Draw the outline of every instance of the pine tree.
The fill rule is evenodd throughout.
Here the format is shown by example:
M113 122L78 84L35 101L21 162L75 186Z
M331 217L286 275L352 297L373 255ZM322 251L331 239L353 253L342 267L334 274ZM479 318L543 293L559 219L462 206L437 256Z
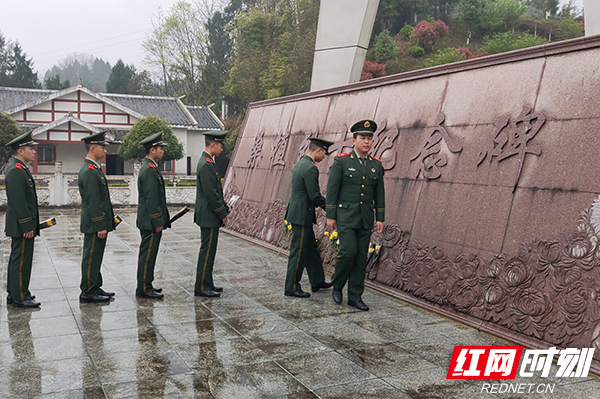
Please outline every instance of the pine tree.
M131 80L135 74L135 68L132 64L131 66L125 65L121 59L119 59L112 69L107 81L106 86L106 91L110 93L129 94L129 84Z

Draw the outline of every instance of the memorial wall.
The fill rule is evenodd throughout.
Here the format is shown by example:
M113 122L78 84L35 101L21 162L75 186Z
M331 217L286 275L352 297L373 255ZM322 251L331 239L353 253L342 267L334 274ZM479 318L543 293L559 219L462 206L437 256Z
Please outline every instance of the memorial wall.
M334 141L330 156L319 164L321 190L326 190L328 170L335 156L352 148L351 124L362 119L374 119L378 124L371 155L381 159L385 170L386 216L384 233L373 236L371 242L382 246L367 269L368 286L529 347L596 347L595 359L600 359L600 205L594 205L600 189L600 36L593 36L391 76L336 88L250 104L224 184L225 197L242 196L227 220L228 230L274 247L288 247L290 235L283 224L294 164L308 149L307 137L318 136ZM324 235L326 218L321 210L315 230L328 271L333 271L337 242ZM591 370L600 371L596 360Z

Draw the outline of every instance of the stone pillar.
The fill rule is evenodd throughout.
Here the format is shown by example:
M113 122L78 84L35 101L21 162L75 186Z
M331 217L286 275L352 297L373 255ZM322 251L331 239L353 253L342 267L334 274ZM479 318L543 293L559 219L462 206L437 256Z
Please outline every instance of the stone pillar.
M600 34L600 1L596 0L584 0L584 10L585 28L585 32L586 36Z
M66 202L64 202L64 198L68 198L62 194L66 192L65 183L66 183L63 177L62 167L63 167L62 161L55 161L54 176L54 185L53 189L54 197L52 205L60 206L61 205L66 205Z
M359 81L379 3L379 0L321 0L311 84L311 91L340 86Z

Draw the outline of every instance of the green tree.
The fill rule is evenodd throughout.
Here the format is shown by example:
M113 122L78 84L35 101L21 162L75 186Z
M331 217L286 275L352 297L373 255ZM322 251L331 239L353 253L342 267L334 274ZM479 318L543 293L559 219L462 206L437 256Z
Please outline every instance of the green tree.
M526 33L518 35L511 34L510 32L496 33L492 38L485 41L481 50L491 54L495 54L539 45L547 43L547 40L539 36L536 36Z
M145 151L143 146L139 143L145 138L155 133L164 132L164 141L167 145L164 147L165 153L163 160L176 160L181 159L185 155L183 145L177 137L173 134L171 126L163 120L155 116L151 116L140 119L133 125L130 131L123 137L123 141L118 150L118 154L123 160L135 159L139 160L145 158Z
M545 15L547 12L551 16L556 16L559 9L560 0L529 0L525 1L526 5L533 7L541 12Z
M125 65L120 58L113 67L106 83L106 91L110 93L129 94L129 84L135 74L135 67L132 65Z
M392 35L395 35L406 24L417 23L414 19L416 14L421 14L428 11L431 1L425 0L380 0L379 8L378 9L373 33L379 32L386 29L389 30ZM454 0L450 0L448 2L450 3Z
M487 0L459 0L458 4L457 9L459 16L463 21L469 25L469 29L471 29L477 25L482 14Z
M12 154L12 149L6 146L6 144L23 132L19 127L16 121L11 118L7 113L0 112L0 174L4 173L5 168Z
M399 53L398 47L395 42L393 38L390 36L390 32L386 29L379 33L375 38L373 46L368 58L372 61L379 61L384 63L389 60L395 59Z
M0 86L7 86L7 79L9 63L10 43L6 39L0 31Z
M61 81L60 74L59 76L58 74L53 77L46 78L44 81L44 85L47 89L54 90L61 90L67 88L71 86L71 84L69 80L65 80L64 82Z
M27 59L27 55L23 51L19 43L17 42L12 46L12 50L8 58L7 79L7 85L11 87L34 88L40 87L39 79L36 72L33 71L33 62L31 58Z

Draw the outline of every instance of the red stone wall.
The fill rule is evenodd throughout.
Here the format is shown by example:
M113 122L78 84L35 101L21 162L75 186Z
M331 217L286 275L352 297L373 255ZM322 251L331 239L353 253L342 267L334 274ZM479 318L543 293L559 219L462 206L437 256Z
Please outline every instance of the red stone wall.
M333 89L254 103L250 105L225 182L226 197L235 194L242 196L228 220L230 229L274 245L286 247L289 240L283 220L290 190L291 172L295 162L306 152L308 136L317 136L336 141L330 157L319 164L321 188L325 190L328 170L335 155L351 148L350 126L360 119L373 119L379 124L372 153L384 162L386 191L386 231L371 240L383 245L376 263L370 265L368 278L375 287L474 325L530 346L600 346L600 250L595 223L600 211L590 208L600 192L600 100L600 37L589 37L392 76ZM327 260L336 247L323 234L324 218L321 214L316 230Z

